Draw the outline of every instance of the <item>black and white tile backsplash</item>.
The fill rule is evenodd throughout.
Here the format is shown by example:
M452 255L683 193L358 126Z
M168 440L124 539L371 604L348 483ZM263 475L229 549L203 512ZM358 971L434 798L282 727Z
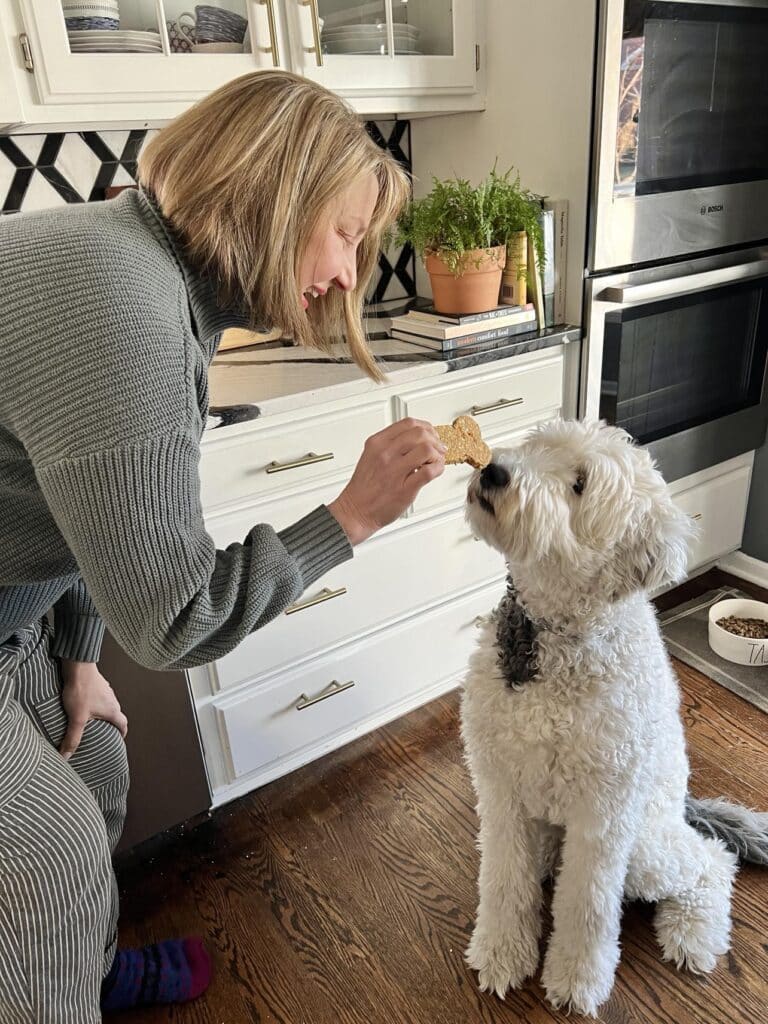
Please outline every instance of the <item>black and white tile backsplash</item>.
M154 134L155 130L113 130L0 136L0 210L5 214L48 208L63 204L104 200L106 187L134 184L138 156L145 142ZM409 246L380 256L378 276L370 299L377 302L416 295L414 256ZM410 171L411 165L410 122L404 121L367 121L368 132L379 145L389 150Z

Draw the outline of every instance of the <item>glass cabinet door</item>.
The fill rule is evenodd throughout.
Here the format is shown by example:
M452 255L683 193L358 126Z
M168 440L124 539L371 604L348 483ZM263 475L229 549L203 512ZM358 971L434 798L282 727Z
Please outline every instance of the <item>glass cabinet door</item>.
M429 55L453 56L453 0L392 0L392 15L391 36L387 18L387 5L384 0L373 0L362 4L354 0L317 0L320 35L323 53L337 55L377 55L386 56L390 54L418 56Z
M205 5L184 0L21 0L24 21L30 38L36 77L42 103L93 102L96 97L116 104L140 99L192 101L240 74L259 68L281 66L287 54L274 8L278 0L217 0Z
M475 73L475 0L287 0L293 6L295 47L294 58L300 72L341 91L362 93L377 87L406 88L466 88L473 85Z

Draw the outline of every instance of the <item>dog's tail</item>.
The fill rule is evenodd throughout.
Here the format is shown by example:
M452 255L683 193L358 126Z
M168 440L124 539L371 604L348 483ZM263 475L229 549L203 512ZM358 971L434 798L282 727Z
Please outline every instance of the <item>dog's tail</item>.
M696 799L688 794L685 807L686 821L698 831L707 836L721 839L730 850L737 854L740 861L768 867L768 813L755 811L719 798Z

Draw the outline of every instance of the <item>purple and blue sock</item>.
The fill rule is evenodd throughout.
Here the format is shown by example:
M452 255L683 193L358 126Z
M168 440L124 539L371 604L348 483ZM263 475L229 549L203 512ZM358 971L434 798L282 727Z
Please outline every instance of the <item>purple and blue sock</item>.
M114 1011L139 1006L183 1002L195 999L207 989L211 976L210 960L201 940L197 937L164 941L137 949L118 950L109 973L102 983L101 1006L104 1011Z

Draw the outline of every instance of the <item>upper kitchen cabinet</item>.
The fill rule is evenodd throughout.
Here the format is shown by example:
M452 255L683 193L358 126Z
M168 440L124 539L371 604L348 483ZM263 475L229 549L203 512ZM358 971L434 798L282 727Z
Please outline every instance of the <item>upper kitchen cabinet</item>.
M275 67L290 69L344 95L360 114L412 114L483 108L479 0L218 0L214 3L193 5L187 0L0 0L1 45L11 59L4 72L10 82L0 103L0 127L18 126L21 130L125 124L147 126L160 125L212 90L245 72Z
M478 64L475 3L462 0L297 0L286 0L293 67L296 71L350 97L371 95L378 91L417 94L436 90L457 94L475 90Z

